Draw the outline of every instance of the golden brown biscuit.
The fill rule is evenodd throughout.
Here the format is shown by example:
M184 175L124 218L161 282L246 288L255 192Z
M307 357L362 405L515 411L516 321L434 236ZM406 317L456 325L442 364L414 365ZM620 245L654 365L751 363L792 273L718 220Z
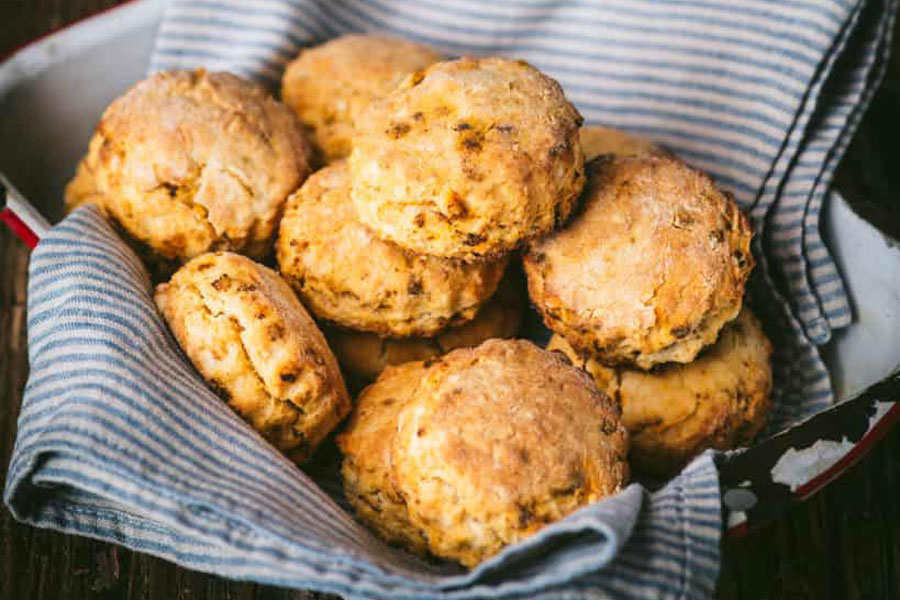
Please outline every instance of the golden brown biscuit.
M336 38L318 46L303 50L295 60L288 64L283 77L281 96L285 104L295 112L306 126L325 160L329 162L345 157L350 154L354 120L369 104L393 91L408 74L441 60L441 55L429 47L398 38L368 34L353 34Z
M427 541L420 530L410 523L404 501L395 484L391 455L399 412L411 399L425 368L423 362L413 362L402 365L387 367L375 383L364 389L357 399L352 415L345 429L336 439L344 458L341 470L345 495L361 520L386 541L398 544L419 555L427 553Z
M564 96L559 84L524 62L498 58L466 58L436 64L407 78L399 88L382 100L374 103L357 119L353 150L349 160L353 198L363 222L382 238L419 253L472 260L502 254L515 248L522 242L548 232L567 218L584 183L582 150L577 138L581 117Z
M470 567L585 505L617 492L627 478L627 434L620 422L618 406L598 389L585 373L568 365L562 358L522 340L490 340L475 348L458 349L444 356L426 371L409 402L401 409L391 455L396 484L407 505L410 522L422 531L433 554L455 560Z
M261 258L268 253L284 201L308 176L311 151L296 116L257 86L228 73L199 72L162 72L137 84L107 108L74 179L67 188L66 203L69 208L98 198L105 212L131 236L151 249L158 258L183 261L210 250L230 250Z
M523 316L524 304L519 288L507 277L501 282L495 295L482 306L472 321L443 331L431 338L419 337L399 339L382 338L374 334L337 328L325 328L324 333L342 368L351 380L362 383L372 381L389 365L399 365L407 362L432 360L456 348L476 346L491 338L511 338L517 333Z
M627 156L647 154L668 154L665 150L645 139L614 128L599 126L583 126L578 133L586 161L592 160L600 155L609 154L614 154L618 156Z
M274 272L245 257L230 253L209 253L193 259L180 269L169 282L158 286L155 295L156 304L185 353L200 373L228 404L269 441L297 463L308 459L316 447L350 410L350 401L336 361L323 336L287 284Z
M495 291L507 264L507 257L475 264L412 253L378 238L358 220L356 210L349 198L346 163L338 162L316 172L288 202L277 243L277 254L280 270L302 298L304 303L317 317L345 327L395 337L432 335L449 326L463 323L473 318L480 307Z
M759 323L748 309L744 307L737 319L723 329L718 341L707 349L693 362L685 365L672 363L648 372L626 368L609 369L592 359L579 354L558 334L552 337L546 348L563 352L574 364L592 375L601 390L620 401L622 408L622 420L630 435L630 461L635 470L661 477L673 475L695 455L708 448L725 450L749 444L764 425L769 411L772 380L770 360L772 348Z
M664 362L690 362L704 346L714 342L723 325L735 318L739 312L746 280L753 266L750 224L733 201L717 189L710 178L673 158L656 156L616 157L607 155L590 162L582 209L565 228L531 246L524 260L530 295L549 328L565 337L574 347L608 365L629 364L645 369Z

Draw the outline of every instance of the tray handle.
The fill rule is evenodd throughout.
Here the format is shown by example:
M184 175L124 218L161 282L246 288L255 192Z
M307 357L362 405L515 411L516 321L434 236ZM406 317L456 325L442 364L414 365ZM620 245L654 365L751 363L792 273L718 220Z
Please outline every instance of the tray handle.
M50 230L50 223L27 200L0 171L0 219L27 245L33 249L39 241Z

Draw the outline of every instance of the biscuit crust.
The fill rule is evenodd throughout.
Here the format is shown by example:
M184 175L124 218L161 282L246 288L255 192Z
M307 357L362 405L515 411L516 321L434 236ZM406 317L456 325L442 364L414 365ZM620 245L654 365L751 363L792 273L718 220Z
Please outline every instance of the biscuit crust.
M268 254L285 198L301 184L310 171L311 149L295 116L256 85L228 73L210 73L201 70L158 73L137 84L107 108L90 143L88 150L65 194L68 209L87 202L96 202L128 235L149 248L157 259L183 261L211 250L230 250L259 258Z
M356 121L356 134L349 160L353 199L362 221L382 238L419 253L472 260L495 256L512 250L526 240L545 234L566 220L584 183L583 156L577 133L582 117L565 97L559 84L524 62L498 58L466 58L438 63L407 78L396 91L370 106Z
M630 156L646 154L658 154L662 155L669 154L666 150L645 139L615 128L600 126L583 126L578 133L586 161L590 161L599 156L607 154L613 154L619 156Z
M764 425L771 406L772 371L770 361L772 348L759 323L746 306L736 320L724 328L717 342L706 350L693 362L685 365L673 363L648 372L627 368L611 369L576 351L558 334L552 337L546 348L562 352L576 365L592 375L600 389L621 402L623 422L630 433L630 459L632 467L637 471L660 477L668 477L680 470L691 458L708 448L723 450L749 445Z
M412 362L401 365L387 367L375 383L364 389L358 397L352 414L343 432L336 437L343 456L342 473L345 496L354 508L358 517L384 540L401 546L420 556L427 553L427 541L421 531L410 523L404 499L397 488L392 465L392 450L399 412L409 403L426 368L422 362Z
M430 338L418 337L397 339L383 338L371 333L335 328L325 328L324 333L343 370L352 382L371 382L387 367L414 361L430 361L456 348L476 346L491 338L512 338L518 331L525 308L521 292L516 284L507 276L500 284L497 292L480 309L472 321L459 326L449 328Z
M412 253L378 238L358 220L356 209L349 197L349 184L346 163L337 162L315 173L289 201L280 228L277 250L279 269L301 297L305 305L319 318L344 327L374 333L383 337L431 336L450 326L462 324L474 318L482 304L495 292L508 262L506 257L478 263L470 263Z
M307 460L320 442L350 410L350 400L336 361L322 334L286 283L274 272L240 255L222 252L202 255L187 263L169 281L156 287L155 301L180 346L202 376L239 415L276 447L297 463Z
M426 46L398 38L368 34L352 34L339 37L317 46L302 51L286 68L282 81L281 96L284 103L296 113L305 126L325 162L331 162L349 155L352 146L353 124L358 115L374 101L385 96L396 88L408 74L426 67L442 59L438 52Z
M646 155L626 157L604 156L590 162L582 208L565 228L532 245L524 258L530 296L549 328L565 337L576 349L608 365L627 364L647 369L664 362L691 362L704 347L714 342L723 326L737 316L741 306L745 284L754 263L750 248L752 232L747 220L730 197L719 191L709 177L671 157Z
M584 372L573 368L561 358L522 340L490 340L476 348L456 349L431 366L420 380L413 399L401 409L392 454L395 480L408 508L410 522L422 531L433 554L456 560L468 568L585 505L617 492L627 479L627 433L620 422L618 406L596 387Z

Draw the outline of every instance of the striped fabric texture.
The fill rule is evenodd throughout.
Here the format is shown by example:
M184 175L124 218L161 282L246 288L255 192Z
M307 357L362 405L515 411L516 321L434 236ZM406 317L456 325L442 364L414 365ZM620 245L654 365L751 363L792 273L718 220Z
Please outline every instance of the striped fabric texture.
M496 556L469 573L443 563L428 563L387 547L354 521L341 498L336 456L326 448L316 467L305 474L271 447L215 396L182 355L152 303L149 278L140 262L92 205L77 210L43 238L31 257L28 294L28 335L31 372L24 397L16 443L3 497L16 518L32 524L112 541L203 571L279 585L337 593L349 598L429 599L434 598L691 598L711 595L719 566L720 507L718 478L711 454L702 455L661 490L651 494L635 483L614 497L587 507Z
M713 454L704 454L660 490L651 493L635 483L614 498L589 506L467 573L442 563L424 562L384 546L353 520L340 495L336 452L328 447L307 473L296 468L265 443L210 392L179 351L152 304L146 271L95 210L84 206L55 227L36 247L30 266L28 328L31 368L4 497L16 517L29 523L114 541L202 570L230 577L337 593L350 598L701 598L711 596L719 567L720 495ZM775 408L769 432L779 430L834 403L830 380L817 348L852 317L840 276L819 234L819 218L835 168L883 71L898 0L347 0L171 0L160 30L150 70L203 67L249 75L276 90L284 65L304 47L352 30L388 32L432 44L449 54L503 54L526 59L559 80L588 122L615 126L650 137L715 177L752 216L757 232L753 248L759 264L751 284L752 301L775 344Z
M852 311L838 271L820 235L819 220L835 168L883 71L898 0L519 0L179 0L171 0L159 32L150 70L201 67L234 71L261 81L276 92L283 67L304 47L347 32L376 30L430 43L450 55L504 54L528 60L558 80L589 123L613 125L651 138L712 175L749 212L756 228L755 253L759 263L750 294L776 344L777 396L770 434L833 404L832 386L816 347L830 340L832 330L849 324Z

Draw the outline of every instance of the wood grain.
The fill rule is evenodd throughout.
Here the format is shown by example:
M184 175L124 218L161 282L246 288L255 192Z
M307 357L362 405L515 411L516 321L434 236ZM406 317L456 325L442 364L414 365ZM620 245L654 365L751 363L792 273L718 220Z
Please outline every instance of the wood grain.
M900 598L900 431L894 430L869 456L821 494L792 510L786 517L751 533L746 539L726 540L718 596L722 600L792 599L852 600ZM71 600L308 600L329 598L315 593L284 590L192 572L162 560L105 543L28 527L15 522L4 506L0 510L0 600L66 599ZM4 479L15 439L16 421L28 370L25 335L25 294L28 251L10 232L0 227L0 476ZM0 5L0 55L37 35L119 2L115 0L1 0ZM873 144L857 141L842 171L844 178L869 181L871 186L894 190L900 178L886 184L883 177L872 184L871 167L863 175L846 165L855 161L868 166L887 157L860 154ZM893 160L899 138L895 103L890 108L889 123L865 121L862 132L893 133ZM889 87L896 86L900 76L895 62ZM897 174L895 165L884 172Z

